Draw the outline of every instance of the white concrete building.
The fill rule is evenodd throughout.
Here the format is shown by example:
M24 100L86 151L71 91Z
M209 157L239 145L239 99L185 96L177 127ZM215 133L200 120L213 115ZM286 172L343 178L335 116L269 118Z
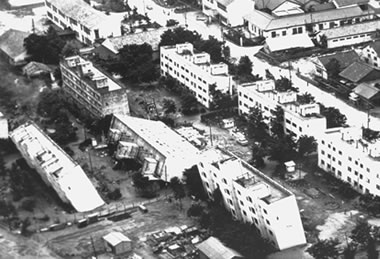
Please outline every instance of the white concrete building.
M135 156L139 160L143 163L143 174L155 179L161 179L167 182L173 177L177 177L181 179L183 175L183 171L190 168L198 163L198 149L191 144L184 138L160 121L154 121L128 116L118 115L114 115L110 128L110 141L116 142L120 141L134 143L139 146L139 150Z
M62 88L69 100L76 104L83 110L87 112L93 117L100 118L110 114L118 114L129 115L128 89L124 88L120 83L90 61L86 60L80 56L71 56L60 61L60 66L62 77Z
M70 204L79 212L91 211L105 204L81 167L68 155L35 124L30 122L20 126L10 133L10 137L30 167L34 168L39 174L46 184L54 189L63 202Z
M93 44L97 39L110 37L121 36L121 23L122 17L121 15L118 21L109 16L93 8L83 0L45 0L45 4L47 11L47 18L62 29L69 28L76 32L76 36L78 40L89 45Z
M226 25L234 27L235 26L243 25L244 19L243 21L243 16L249 13L255 9L255 0L202 0L202 11L207 15L211 17L220 19L220 22Z
M9 133L8 122L7 118L3 115L4 114L0 112L0 139L8 139L9 136L8 135Z
M334 128L328 130L317 140L318 144L318 166L324 170L331 173L336 177L349 184L360 193L369 193L380 197L380 175L379 171L380 165L380 141L378 140L368 141L362 137L362 129L358 128Z
M376 67L380 67L380 41L374 41L370 43L369 43L366 47L362 49L361 54L361 59L365 61L367 63L372 65Z
M225 207L235 218L249 224L254 224L259 230L262 237L268 239L273 246L281 250L307 243L306 242L304 231L301 220L297 203L294 194L276 182L241 159L230 153L221 149L220 148L207 150L202 154L202 158L198 164L198 167L204 187L211 199L214 191L219 188L222 195Z
M200 103L208 108L211 101L209 91L209 85L216 84L216 89L226 93L232 93L233 83L232 77L228 73L228 65L224 63L215 64L211 64L210 55L204 52L196 54L191 43L185 43L183 44L178 44L174 46L163 46L160 50L160 70L162 76L170 76L179 81L181 85L187 87L194 95Z
M275 82L272 80L264 80L251 83L246 83L238 86L238 104L239 114L243 115L248 115L251 109L256 106L260 108L263 113L264 120L269 126L269 124L274 112L279 105L284 111L284 129L287 134L292 134L297 139L303 135L312 136L316 137L320 133L326 131L326 118L320 115L320 107L318 103L303 104L297 103L297 93L293 91L281 92L275 90Z

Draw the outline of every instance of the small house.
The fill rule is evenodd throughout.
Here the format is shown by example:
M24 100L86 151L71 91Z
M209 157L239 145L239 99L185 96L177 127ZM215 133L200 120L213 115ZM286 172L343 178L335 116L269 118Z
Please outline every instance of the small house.
M37 77L43 75L48 75L53 72L51 68L45 64L33 61L31 62L30 62L22 68L23 74L27 76L28 78Z
M4 56L12 66L19 66L27 64L26 59L28 56L27 52L24 46L24 39L29 36L29 33L12 29L10 29L2 34L0 37L0 55Z
M363 62L354 62L340 73L339 76L340 76L344 79L349 81L350 82L358 84L364 82L372 81L380 79L380 69L377 69L370 65Z
M208 239L197 245L195 246L198 248L199 252L199 258L202 259L233 259L242 258L244 257L237 252L227 247L215 237L209 237Z
M130 239L121 233L119 232L112 232L103 237L104 243L106 250L111 252L116 255L118 255L131 251L132 247L132 243Z
M228 119L223 119L221 122L221 127L224 129L230 129L235 127L235 123L233 118L226 118Z

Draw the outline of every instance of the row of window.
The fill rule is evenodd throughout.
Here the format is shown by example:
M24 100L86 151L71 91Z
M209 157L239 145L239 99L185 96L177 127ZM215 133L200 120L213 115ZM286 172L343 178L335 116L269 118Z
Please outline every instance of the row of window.
M365 34L362 34L354 36L347 37L343 37L338 39L334 39L333 42L336 42L341 41L354 39L358 38L362 38L366 36L371 36L371 34L369 33Z

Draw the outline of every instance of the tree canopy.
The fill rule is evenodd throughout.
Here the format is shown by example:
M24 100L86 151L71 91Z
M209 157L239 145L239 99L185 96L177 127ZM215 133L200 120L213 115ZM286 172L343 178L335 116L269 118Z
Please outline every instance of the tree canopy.
M301 104L309 104L314 102L315 100L314 96L313 96L309 93L305 93L301 95L297 95L297 102L299 102Z
M194 166L190 168L185 170L183 174L185 176L186 180L186 185L189 191L189 194L196 197L197 198L203 200L207 199L207 195L205 192L202 181L200 177L199 171L197 167L198 166Z
M240 75L252 75L252 63L248 56L242 56L239 61L239 64L237 66L237 74Z
M324 107L322 104L321 106L321 114L326 117L327 128L329 128L340 127L346 124L346 120L347 120L346 116L339 111L340 110L334 107Z
M286 135L282 138L278 139L270 144L269 149L269 159L272 160L276 161L280 163L283 163L290 160L294 160L296 156L296 144L293 139L290 135Z
M329 61L325 66L326 69L329 76L333 77L337 77L339 74L341 70L341 66L339 61L335 58L333 58L329 60Z
M327 240L320 240L316 243L314 244L306 250L309 253L316 259L335 259L339 257L339 248L338 250L339 241L336 239L329 239Z
M297 147L298 153L300 157L304 157L304 156L313 152L316 151L317 145L315 138L312 136L301 135L297 141Z
M261 140L261 141L268 137L267 129L267 125L264 121L264 118L261 109L256 106L252 108L251 109L247 118L248 122L248 133L249 137L257 140Z
M281 138L285 135L284 128L284 111L282 107L281 106L277 106L273 114L274 115L271 119L270 125L271 127L270 129L273 137L277 138Z
M60 55L66 43L60 38L54 28L50 26L47 31L45 35L30 34L29 36L24 39L24 45L27 52L31 56L31 60L45 63L54 64L59 64Z

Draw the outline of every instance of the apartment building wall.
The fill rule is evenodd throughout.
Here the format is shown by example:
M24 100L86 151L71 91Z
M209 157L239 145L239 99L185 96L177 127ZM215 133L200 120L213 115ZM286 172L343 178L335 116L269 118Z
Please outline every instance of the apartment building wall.
M375 32L368 32L362 31L361 33L355 34L348 34L343 36L327 38L327 48L335 48L345 46L349 46L353 45L372 41L375 34ZM323 35L323 31L321 31L321 35Z
M263 182L252 187L244 187L235 180L240 177L238 168L240 163L246 163L238 159L237 161L230 161L232 164L224 166L220 164L216 165L203 160L198 165L199 170L204 187L211 199L215 190L219 188L221 192L226 209L237 219L246 223L255 225L259 230L262 237L267 239L271 242L273 246L281 250L306 243L304 232L296 200L293 194L287 193L281 198L275 201L269 203L260 198L268 196L271 192L271 188L268 183ZM250 167L252 176L258 172L255 168ZM289 238L289 233L291 233L292 238ZM230 170L234 168L234 172Z
M47 18L55 24L62 29L70 28L77 33L76 34L77 39L86 44L90 45L94 43L96 39L102 38L106 38L110 36L120 36L121 32L120 25L111 24L108 20L106 15L94 9L89 12L94 13L98 12L98 25L90 27L81 22L77 17L71 17L66 13L59 9L59 6L55 6L54 4L47 0L45 0L45 5L47 12ZM84 14L80 17L83 18L94 19L93 15L88 15ZM89 4L87 9L93 9ZM75 1L71 4L75 5ZM82 14L78 13L78 17ZM80 4L84 5L85 3Z
M284 111L284 129L287 134L292 134L297 140L301 135L316 136L326 129L326 118L319 115L319 104L303 105L294 104L297 98L297 93L292 91L280 93L274 90L274 82L270 80L265 80L263 81L257 82L253 85L238 85L238 104L239 114L243 115L248 115L252 107L259 107L262 111L265 123L269 124L277 107L282 107ZM304 114L314 114L309 116L303 116L305 108L311 108ZM254 89L263 89L258 91ZM318 106L317 110L314 106Z
M122 86L116 87L119 89L109 89L108 84L111 83L116 85L115 81L110 82L112 79L104 75L103 79L93 80L87 77L81 70L80 65L69 65L66 61L74 58L81 59L78 57L71 57L60 62L60 66L62 77L62 88L69 98L72 101L78 105L84 110L91 114L94 117L99 118L112 113L129 114L129 104L128 100L127 89L120 87Z
M361 57L365 62L372 65L376 67L379 67L380 62L380 58L378 54L371 45L368 45L362 50Z
M233 84L232 77L228 75L228 67L225 63L215 64L210 64L210 57L208 53L202 53L194 54L192 44L188 43L178 44L175 46L167 46L161 47L160 54L160 68L162 76L170 76L178 80L181 85L189 89L201 104L208 108L211 101L209 91L209 85L216 84L216 89L225 93L230 91Z
M373 156L369 155L369 148L368 144L359 139L355 138L348 140L347 135L349 135L346 129L342 128L329 129L317 140L318 144L318 166L325 171L329 172L337 178L348 183L359 192L364 194L369 193L380 197L380 174L378 171L380 164L379 155Z

